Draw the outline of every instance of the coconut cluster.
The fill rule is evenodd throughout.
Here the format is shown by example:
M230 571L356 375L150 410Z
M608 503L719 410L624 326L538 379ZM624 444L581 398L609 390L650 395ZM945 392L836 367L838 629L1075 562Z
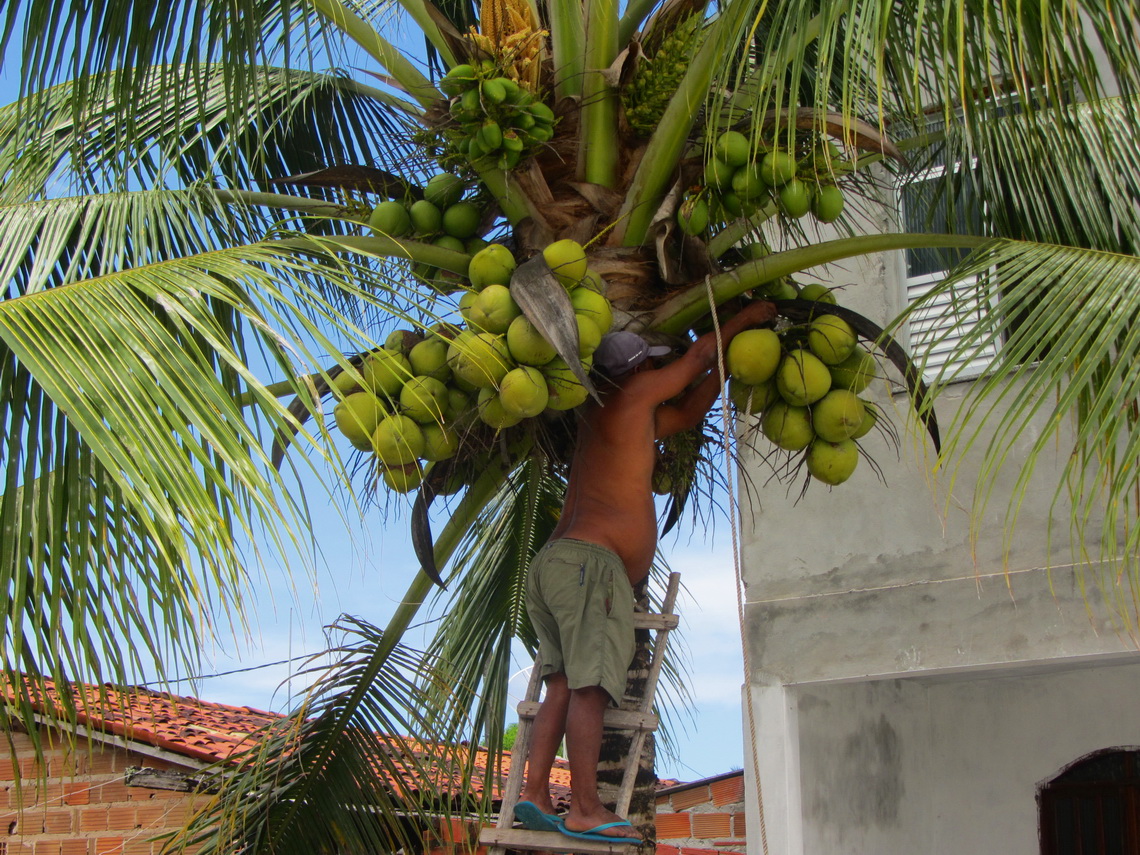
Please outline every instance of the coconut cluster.
M778 447L792 453L803 452L809 474L823 482L834 486L850 478L859 460L857 441L875 426L878 414L875 405L858 397L875 376L877 367L874 357L858 343L857 334L846 321L832 314L819 314L805 325L791 327L779 333L770 329L747 330L737 335L729 345L725 359L730 376L730 394L739 414L759 415L762 434ZM801 289L798 297L836 302L830 292L819 284Z
M486 432L497 433L531 419L572 409L585 401L589 392L543 334L522 312L508 287L517 262L509 247L494 242L473 254L458 304L458 320L444 320L423 331L398 331L389 336L383 348L368 354L358 368L362 382L344 387L334 411L335 423L356 449L375 454L387 487L405 493L419 486L432 465L454 458L466 446L483 449ZM573 240L561 240L547 246L542 254L555 277L568 292L579 334L578 365L587 372L592 364L592 354L614 321L602 278L589 268L584 248Z
M839 218L844 208L844 194L834 183L837 176L850 168L841 158L838 147L828 140L805 138L791 150L774 142L760 143L754 147L743 133L730 130L722 133L716 140L705 166L702 186L687 194L677 210L678 225L689 235L701 235L712 225L759 213L772 201L786 217L797 219L811 212L818 222L829 223Z
M514 169L535 147L553 138L555 115L550 107L524 86L507 76L489 59L478 65L462 64L453 67L440 81L440 87L449 97L449 114L455 123L444 130L442 136L450 152L458 155L472 163L487 158L502 170Z
M487 244L478 235L483 221L484 207L474 198L464 198L469 186L461 177L442 171L431 177L424 186L423 198L415 200L390 200L379 203L371 211L368 222L371 230L395 238L410 237L461 253L474 253ZM412 270L417 277L426 281L434 280L437 271L427 266L419 265Z

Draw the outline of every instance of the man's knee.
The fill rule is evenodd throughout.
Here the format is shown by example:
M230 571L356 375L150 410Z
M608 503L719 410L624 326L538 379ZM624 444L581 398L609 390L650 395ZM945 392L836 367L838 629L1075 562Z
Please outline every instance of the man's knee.
M611 697L608 691L599 685L592 685L569 690L572 698L593 705L609 706Z
M546 698L550 698L569 695L568 681L565 672L555 672L547 675L543 678L546 692Z

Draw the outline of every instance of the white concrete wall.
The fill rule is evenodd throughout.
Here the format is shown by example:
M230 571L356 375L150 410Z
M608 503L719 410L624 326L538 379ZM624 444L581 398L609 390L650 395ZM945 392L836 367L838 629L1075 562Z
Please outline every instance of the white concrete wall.
M1130 664L992 677L919 678L798 687L792 691L798 710L800 770L802 778L802 848L770 850L842 855L959 855L963 852L1033 855L1039 852L1036 796L1040 786L1078 758L1103 748L1132 748L1140 743L1140 665Z
M1131 599L1106 604L1095 582L1099 568L1077 569L1069 552L1067 507L1053 502L1064 446L1039 463L1013 529L1006 513L1025 449L1041 428L1032 426L983 507L974 492L984 434L951 478L932 478L933 449L907 421L907 400L881 383L876 400L894 410L901 444L873 434L862 442L879 469L863 461L850 482L830 490L815 481L801 496L806 471L785 485L772 476L783 460L761 436L743 457L750 487L741 491L751 687L758 732L758 773L763 790L770 853L1026 853L1037 852L1035 786L1060 768L1094 749L1140 742L1140 656L1118 612L1132 609ZM845 287L839 301L883 323L900 311L902 294L897 257L883 256L831 268L820 279ZM944 426L951 422L970 387L962 384L943 395L937 412ZM759 853L759 816L749 816L749 848ZM1091 525L1087 545L1095 554L1098 530Z

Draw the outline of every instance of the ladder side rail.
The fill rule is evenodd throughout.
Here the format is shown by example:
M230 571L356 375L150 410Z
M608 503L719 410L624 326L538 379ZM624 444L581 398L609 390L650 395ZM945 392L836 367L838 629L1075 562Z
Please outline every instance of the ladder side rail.
M651 711L655 696L657 684L662 667L664 654L670 628L666 627L657 631L654 641L652 657L645 690L641 704L641 711L646 712ZM661 615L671 615L678 593L680 573L674 572L670 574L666 595L662 603L661 610Z
M647 731L639 730L632 735L629 751L616 804L616 812L623 816L627 816L630 805L646 737ZM640 707L642 712L649 712L653 705L659 675L662 668L665 648L670 628L659 629L654 638L653 652L645 689ZM666 594L661 607L661 615L672 614L678 592L680 573L672 572L669 578Z
M499 815L495 825L496 829L512 829L514 820L514 808L517 803L522 784L524 771L528 761L531 735L532 718L519 717L519 725L511 758L511 767L503 787ZM525 696L526 700L537 700L540 690L541 681L540 674L541 658L536 656ZM487 855L505 855L506 849L501 845L491 845L487 851Z

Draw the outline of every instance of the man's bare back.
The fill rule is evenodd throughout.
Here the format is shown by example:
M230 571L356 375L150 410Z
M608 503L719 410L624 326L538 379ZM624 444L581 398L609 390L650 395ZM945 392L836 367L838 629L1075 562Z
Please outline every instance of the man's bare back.
M655 444L653 410L632 400L623 387L636 381L639 375L633 374L603 396L603 405L591 401L579 420L577 445L571 466L566 500L556 537L572 538L604 546L618 555L624 564L631 584L637 584L648 572L657 545L656 518L651 482L655 459Z
M649 571L657 545L656 514L652 489L652 478L656 457L656 441L701 423L720 390L720 378L716 370L716 339L710 334L695 342L683 356L660 369L635 370L607 384L603 381L602 402L589 401L579 419L577 442L561 519L551 539L570 538L605 546L623 560L631 584L637 585ZM726 342L741 329L773 319L775 310L770 303L752 303L724 325L721 338Z

